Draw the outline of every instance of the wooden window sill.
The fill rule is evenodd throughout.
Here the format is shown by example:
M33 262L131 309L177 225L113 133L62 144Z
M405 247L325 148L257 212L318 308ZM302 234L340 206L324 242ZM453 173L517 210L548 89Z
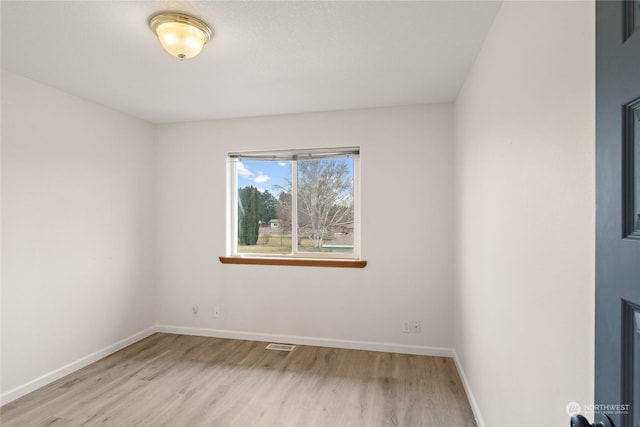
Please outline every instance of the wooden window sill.
M367 265L367 261L363 260L321 259L297 258L275 257L271 258L265 257L248 257L232 256L230 257L219 257L221 263L226 264L241 264L264 265L294 266L315 267L330 267L353 268L363 268Z

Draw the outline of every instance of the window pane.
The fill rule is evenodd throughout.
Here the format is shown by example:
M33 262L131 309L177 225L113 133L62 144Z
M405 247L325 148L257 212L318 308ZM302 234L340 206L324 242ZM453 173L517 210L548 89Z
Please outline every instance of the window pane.
M292 250L291 223L291 161L274 161L239 159L236 162L236 173L238 193L238 219L237 230L238 241L237 253L242 254L291 254Z
M324 252L353 253L354 241L353 237L354 227L354 194L353 161L352 156L342 156L333 158L318 160L297 160L297 204L298 234L297 251L302 252Z

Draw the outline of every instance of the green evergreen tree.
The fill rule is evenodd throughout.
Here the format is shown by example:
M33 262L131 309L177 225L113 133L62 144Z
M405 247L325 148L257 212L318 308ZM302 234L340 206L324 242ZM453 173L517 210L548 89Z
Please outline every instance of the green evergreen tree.
M238 189L238 244L243 245L254 245L257 243L259 234L259 205L260 195L257 189L252 186Z
M266 190L259 194L259 205L258 209L259 215L259 220L264 224L268 224L270 220L278 218L276 209L278 204L278 201L273 194Z

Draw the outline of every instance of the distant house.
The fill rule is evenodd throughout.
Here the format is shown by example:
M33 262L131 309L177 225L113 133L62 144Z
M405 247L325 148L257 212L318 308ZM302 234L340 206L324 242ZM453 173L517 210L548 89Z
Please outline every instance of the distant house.
M275 230L280 229L281 225L281 220L277 219L272 219L269 221L269 225L271 230Z

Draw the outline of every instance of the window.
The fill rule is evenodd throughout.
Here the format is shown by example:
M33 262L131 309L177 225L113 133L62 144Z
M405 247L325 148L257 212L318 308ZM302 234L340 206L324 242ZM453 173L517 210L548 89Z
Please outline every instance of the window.
M310 259L359 260L359 147L348 148L237 153L229 153L228 244L227 252L230 257L269 259Z

